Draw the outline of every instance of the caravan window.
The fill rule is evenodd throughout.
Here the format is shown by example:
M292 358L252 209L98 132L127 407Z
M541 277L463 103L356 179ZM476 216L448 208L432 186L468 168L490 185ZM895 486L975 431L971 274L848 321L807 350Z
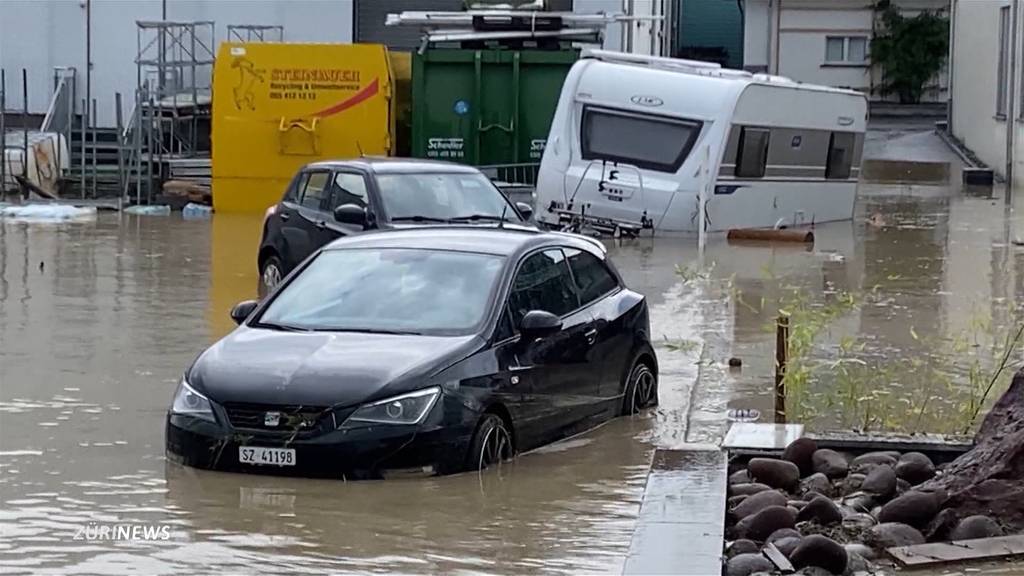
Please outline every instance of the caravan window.
M700 122L591 107L584 107L581 139L582 147L582 159L587 160L602 160L631 164L637 167L665 172L676 172L689 154L702 127Z
M853 158L855 137L853 133L837 132L833 132L831 136L827 159L826 174L826 179L849 179L851 174L851 170Z
M770 136L770 131L766 129L743 127L741 131L737 153L736 164L734 173L736 177L747 178L762 178L765 174Z

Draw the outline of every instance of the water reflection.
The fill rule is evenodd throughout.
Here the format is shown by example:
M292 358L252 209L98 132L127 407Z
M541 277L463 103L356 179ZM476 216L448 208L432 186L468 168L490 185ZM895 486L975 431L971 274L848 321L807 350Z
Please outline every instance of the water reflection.
M834 360L845 335L865 343L860 359L919 358L938 367L948 366L955 337L989 315L996 326L1010 322L1009 305L1024 301L1024 250L1011 241L1024 234L1021 212L1006 213L1001 200L963 196L940 188L864 186L855 222L817 226L815 246L734 245L713 237L701 268L693 239L648 239L609 242L609 251L629 284L648 296L661 369L661 405L655 414L612 423L569 442L522 457L499 473L413 481L351 483L207 473L166 465L163 456L163 414L178 378L199 351L234 327L227 313L235 302L256 296L255 246L260 234L260 217L216 216L209 221L102 214L92 221L48 225L0 222L0 535L0 563L5 571L31 573L188 573L214 571L278 573L395 571L410 572L618 572L632 536L653 448L720 439L728 408L756 408L770 418L774 336L764 328L775 318L778 301L797 287L813 304L828 305L846 291L872 295L870 301L835 321L821 334L815 357ZM87 542L73 540L76 529L90 522L161 523L173 527L169 541ZM822 402L814 427L849 426L844 410L850 403L832 380L822 380L816 390ZM883 390L907 389L914 400L928 381L885 380ZM962 397L952 394L938 407L953 410ZM919 420L924 428L942 426L939 416ZM730 356L744 360L740 370L725 367ZM964 374L953 372L951 381L962 384Z

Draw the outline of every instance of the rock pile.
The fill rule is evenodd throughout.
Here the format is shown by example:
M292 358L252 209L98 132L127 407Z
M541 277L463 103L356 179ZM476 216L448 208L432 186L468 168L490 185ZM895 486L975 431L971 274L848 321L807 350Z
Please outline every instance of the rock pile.
M949 498L946 489L936 484L936 466L926 455L916 452L873 452L855 456L817 447L813 440L802 438L792 443L780 458L754 458L730 475L728 488L730 535L736 539L728 548L727 576L745 576L775 570L761 549L771 543L800 573L829 574L868 574L884 548L924 543ZM1002 534L1001 526L992 517L976 514L964 518L956 517L943 519L951 525L945 533L961 538Z
M992 537L1024 530L1024 373L1023 369L984 420L975 439L975 447L939 471L928 455L917 452L878 451L854 456L818 447L812 439L800 438L787 447L781 458L755 458L729 476L729 531L734 540L727 549L726 576L743 576L775 570L761 549L771 543L802 574L868 574L884 548L940 541Z

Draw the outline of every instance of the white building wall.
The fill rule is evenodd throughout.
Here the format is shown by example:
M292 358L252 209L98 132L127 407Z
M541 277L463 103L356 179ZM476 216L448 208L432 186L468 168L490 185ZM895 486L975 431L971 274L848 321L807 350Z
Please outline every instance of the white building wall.
M78 70L78 99L85 96L86 9L84 0L0 0L0 68L6 69L8 94L18 96L15 102L8 101L8 108L21 108L21 68L28 69L29 112L44 113L50 98L53 68L57 66L72 66ZM167 0L167 19L179 21L211 20L215 22L215 38L218 43L226 39L228 24L253 24L284 25L285 40L296 42L351 42L353 26L353 0ZM101 126L112 126L114 122L114 92L121 92L128 108L138 82L135 60L138 49L136 20L161 20L163 3L159 0L91 0L92 42L92 96L97 99L98 121Z
M958 2L955 11L955 19L952 29L955 40L953 55L953 133L984 162L1000 173L1004 173L1006 139L1005 122L995 119L998 69L1000 8L1009 4L1005 1L994 0L983 2Z
M882 78L880 69L871 67L869 61L862 64L835 64L826 62L826 41L828 36L865 36L869 40L873 36L874 14L869 3L856 0L745 0L744 67L753 70L766 70L804 82L843 87L864 91L874 100L883 100L879 94L869 94ZM923 10L938 10L948 7L948 0L903 0L898 2L905 16L912 16ZM945 75L941 74L934 82L935 86L924 95L924 101L942 102L947 99Z
M746 0L744 8L744 68L752 71L761 72L767 71L769 66L770 38L769 32L771 12L769 0Z

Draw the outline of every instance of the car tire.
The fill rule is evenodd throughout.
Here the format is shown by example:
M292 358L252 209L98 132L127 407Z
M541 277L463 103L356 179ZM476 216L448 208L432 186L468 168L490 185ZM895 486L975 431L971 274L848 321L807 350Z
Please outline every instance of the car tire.
M494 413L486 413L478 424L467 454L465 468L471 471L480 471L512 458L514 450L512 435L503 419Z
M277 255L270 255L262 262L260 270L260 287L262 292L266 294L273 290L280 282L284 275L282 262Z
M658 385L657 374L646 358L642 357L636 360L627 374L624 389L623 403L621 411L622 415L633 415L658 404Z

